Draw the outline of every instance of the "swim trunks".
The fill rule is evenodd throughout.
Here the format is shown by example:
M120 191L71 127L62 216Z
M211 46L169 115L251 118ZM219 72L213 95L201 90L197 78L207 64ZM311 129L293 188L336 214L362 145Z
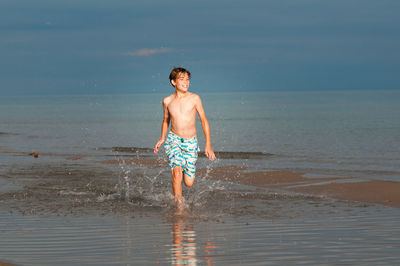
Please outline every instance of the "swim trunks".
M169 159L169 164L172 170L174 167L181 166L183 171L188 177L193 178L195 177L195 167L198 155L197 153L200 151L198 143L196 136L190 139L182 138L170 131L164 144L165 151Z

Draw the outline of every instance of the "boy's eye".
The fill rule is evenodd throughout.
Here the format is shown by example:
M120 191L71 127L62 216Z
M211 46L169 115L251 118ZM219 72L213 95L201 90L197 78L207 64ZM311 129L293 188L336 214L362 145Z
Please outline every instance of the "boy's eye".
M181 81L190 81L190 79L183 77L179 77L178 80Z

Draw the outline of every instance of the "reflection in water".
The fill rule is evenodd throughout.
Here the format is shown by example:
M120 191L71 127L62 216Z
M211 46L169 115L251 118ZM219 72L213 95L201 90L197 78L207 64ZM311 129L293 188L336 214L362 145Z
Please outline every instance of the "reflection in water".
M204 252L209 255L211 253L212 249L215 249L216 247L213 243L207 242L206 241L205 246ZM206 256L205 258L205 262L208 266L209 265L212 263L216 263L208 256Z
M173 245L171 249L172 257L172 265L197 265L196 250L196 233L194 229L194 225L192 223L188 224L185 224L182 215L177 211L174 216L173 223L172 233L173 237Z
M195 230L194 223L186 222L183 213L185 211L181 210L177 210L174 214L172 228L172 234L173 238L172 240L173 244L170 249L172 257L171 265L196 265L201 262L201 264L210 265L215 263L211 258L213 250L216 248L214 244L210 242L206 242L200 246L204 246L204 249L200 248L196 240L197 235ZM200 258L202 259L200 262Z

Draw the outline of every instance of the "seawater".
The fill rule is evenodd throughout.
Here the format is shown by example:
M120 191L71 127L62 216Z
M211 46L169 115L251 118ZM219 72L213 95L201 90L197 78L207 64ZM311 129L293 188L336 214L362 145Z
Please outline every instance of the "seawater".
M201 97L211 126L213 147L215 151L250 152L262 152L275 155L265 160L254 160L246 163L257 168L266 169L292 169L312 174L349 176L372 179L400 180L400 91L376 90L361 90L357 91L277 91L263 92L203 93L196 91ZM162 115L161 99L167 95L155 94L133 94L129 95L84 95L0 97L0 149L5 152L18 152L25 153L31 151L76 154L92 153L96 148L117 146L124 147L142 147L151 148L159 138ZM204 139L200 123L198 122L198 131L201 147L204 147ZM3 163L9 159L2 153Z
M37 265L142 265L152 264L227 265L305 264L330 265L335 264L392 265L399 261L398 253L400 234L398 223L399 213L397 209L382 206L334 200L260 189L208 179L207 175L198 177L195 186L183 191L187 204L183 213L176 213L170 189L170 172L168 168L125 163L123 159L135 156L134 151L124 158L125 150L137 151L137 158L152 156L151 148L159 138L162 114L161 101L164 95L154 94L127 95L53 96L27 97L0 97L0 166L2 206L0 213L0 259L22 264ZM211 163L204 158L199 158L199 168L211 168L219 164L240 165L263 170L286 169L301 170L309 174L356 176L367 178L399 180L399 91L327 91L226 93L201 94L207 115L211 125L214 150L234 153L233 159L223 159ZM267 155L250 159L236 152L260 152ZM119 160L119 164L107 166L98 162L107 159ZM37 160L28 155L33 149L40 154ZM198 122L200 144L204 148L204 139Z
M396 222L399 215L388 210L339 208L328 214L320 214L312 219L301 217L294 220L277 217L262 218L258 217L241 217L233 220L228 218L223 222L208 221L207 223L178 216L167 218L151 213L133 218L128 216L111 217L85 216L75 217L41 216L0 214L0 229L2 233L0 240L0 258L11 260L22 265L208 265L331 265L340 264L363 265L395 265L399 259L398 251L400 231Z

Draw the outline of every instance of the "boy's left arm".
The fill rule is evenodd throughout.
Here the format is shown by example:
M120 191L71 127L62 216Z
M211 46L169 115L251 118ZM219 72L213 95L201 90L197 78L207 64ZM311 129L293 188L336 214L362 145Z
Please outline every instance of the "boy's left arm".
M215 155L211 145L210 128L209 123L206 117L205 113L201 100L199 96L197 96L195 102L195 104L196 110L200 118L202 125L202 126L206 140L205 155L211 160L215 160Z

